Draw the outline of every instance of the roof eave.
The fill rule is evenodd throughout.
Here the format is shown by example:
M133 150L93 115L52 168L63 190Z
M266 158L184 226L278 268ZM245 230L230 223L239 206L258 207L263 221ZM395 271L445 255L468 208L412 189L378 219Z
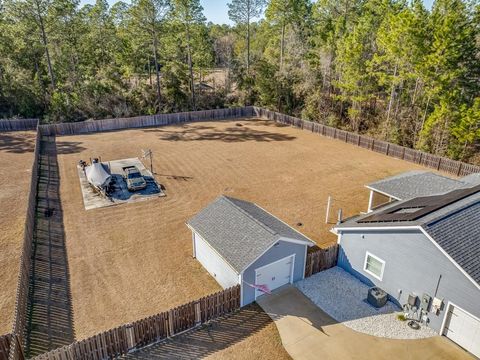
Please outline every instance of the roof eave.
M358 226L347 226L343 227L341 226L337 226L333 227L333 230L337 233L344 231L348 231L369 230L405 230L418 229L420 225L381 225L377 224L373 225L369 225L365 224L366 225Z
M372 184L368 185L365 185L366 188L370 190L378 193L396 200L400 201L405 200L400 198L399 197L392 194L387 193L372 186Z
M280 236L277 241L284 241L296 244L305 245L311 247L316 245L317 244L310 240L308 241L298 239L294 239L286 237Z

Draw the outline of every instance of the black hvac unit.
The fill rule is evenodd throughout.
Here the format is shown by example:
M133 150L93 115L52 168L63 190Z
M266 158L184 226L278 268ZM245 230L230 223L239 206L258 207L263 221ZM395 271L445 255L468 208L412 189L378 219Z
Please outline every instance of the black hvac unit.
M377 308L381 308L382 307L387 303L388 299L388 295L385 291L378 287L373 287L368 290L368 292L367 301L373 306Z

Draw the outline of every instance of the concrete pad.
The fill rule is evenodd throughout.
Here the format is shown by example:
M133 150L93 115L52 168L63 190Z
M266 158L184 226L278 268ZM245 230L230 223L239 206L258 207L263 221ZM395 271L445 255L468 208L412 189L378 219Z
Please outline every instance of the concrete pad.
M281 337L283 346L293 359L298 360L323 359L321 360L353 359L358 360L387 359L412 360L410 359L439 360L456 359L460 360L475 359L472 355L465 351L445 337L437 336L425 339L409 340L390 339L377 337L357 332L337 322L319 308L297 289L291 285L277 290L272 295L260 297L257 302L274 321Z
M124 159L106 162L102 162L103 167L109 170L115 183L115 191L109 199L92 188L87 179L84 170L78 165L77 170L80 181L85 210L88 210L116 205L124 203L129 203L151 199L166 196L161 186L150 171L146 169L142 162L137 158ZM123 178L123 167L127 166L136 166L147 182L147 186L145 189L133 192L128 191L127 186Z

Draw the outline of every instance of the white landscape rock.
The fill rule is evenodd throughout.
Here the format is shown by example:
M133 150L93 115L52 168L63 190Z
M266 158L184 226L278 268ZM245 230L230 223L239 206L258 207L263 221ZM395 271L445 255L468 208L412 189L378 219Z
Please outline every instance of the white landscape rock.
M389 301L384 307L377 309L369 304L366 299L369 287L339 267L334 267L298 282L295 286L325 312L335 319L353 330L375 336L396 339L415 339L431 337L437 335L434 330L422 325L419 330L413 330L407 325L408 321L401 321L397 319L397 315L403 313L396 305Z

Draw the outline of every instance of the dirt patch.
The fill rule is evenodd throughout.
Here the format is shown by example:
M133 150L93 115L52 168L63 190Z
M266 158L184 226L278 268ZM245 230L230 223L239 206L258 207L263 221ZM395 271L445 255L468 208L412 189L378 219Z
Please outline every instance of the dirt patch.
M0 334L9 333L12 329L20 258L23 241L28 195L29 195L35 138L36 134L30 131L26 132L12 132L0 133L0 233L0 282L1 286L0 297Z
M329 194L335 199L333 210L342 206L344 215L349 216L368 209L368 193L363 184L405 171L420 168L415 165L304 131L261 120L230 121L195 123L184 125L63 137L56 140L65 148L65 143L76 144L67 151L59 151L61 193L69 261L76 336L80 339L111 327L159 312L218 290L219 286L192 256L191 234L185 225L186 221L218 196L224 194L254 202L293 226L317 242L319 246L328 246L337 239L329 231L333 224L325 225L325 207ZM156 179L165 186L168 197L102 209L84 210L76 166L79 160L101 155L103 161L140 156L144 148L153 149Z

